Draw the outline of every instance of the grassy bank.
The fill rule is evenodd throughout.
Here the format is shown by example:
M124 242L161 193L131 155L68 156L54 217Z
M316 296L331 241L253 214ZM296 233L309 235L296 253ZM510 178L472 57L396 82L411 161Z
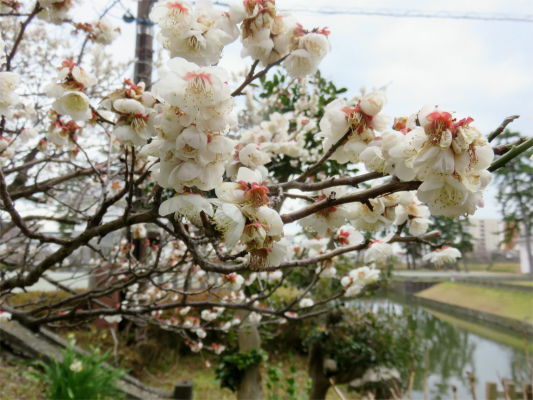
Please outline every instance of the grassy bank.
M481 311L506 317L533 323L533 294L525 292L501 289L448 282L443 282L418 293L416 296L446 303Z

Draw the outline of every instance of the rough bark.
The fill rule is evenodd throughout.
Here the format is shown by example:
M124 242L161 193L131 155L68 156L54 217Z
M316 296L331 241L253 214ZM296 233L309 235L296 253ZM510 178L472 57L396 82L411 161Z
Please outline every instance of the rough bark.
M262 395L260 365L253 365L246 370L237 391L237 400L262 400ZM240 351L246 352L252 349L261 349L260 336L256 325L247 324L239 331L238 335L239 347ZM242 321L249 312L242 311L237 312L241 317Z
M308 371L312 381L312 389L310 397L311 400L321 400L326 398L327 392L331 385L329 379L325 375L323 369L324 357L321 345L316 344L311 347L309 352Z

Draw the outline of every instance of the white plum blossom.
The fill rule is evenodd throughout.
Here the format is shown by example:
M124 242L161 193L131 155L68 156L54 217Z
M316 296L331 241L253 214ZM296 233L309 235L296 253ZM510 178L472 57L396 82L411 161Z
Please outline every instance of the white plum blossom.
M196 343L190 343L190 347L191 351L196 352L196 353L201 351L203 347L203 343L200 341Z
M320 275L320 278L334 278L336 275L337 271L335 267L331 265L332 266L325 266L325 265L321 267L320 266L315 269L315 273Z
M246 220L239 208L233 204L225 203L218 207L214 215L217 228L222 234L225 240L226 245L230 248L233 248L239 240L243 232L245 226Z
M361 233L356 231L354 227L349 225L344 225L339 228L336 234L336 239L339 245L354 246L363 243L365 237Z
M436 267L440 267L448 263L455 263L457 259L461 257L461 253L458 249L448 246L443 247L423 256L423 261L428 261L435 265Z
M343 225L346 221L348 214L343 206L332 206L298 220L298 222L302 227L315 232L320 236L324 236L328 235L336 229ZM331 196L340 197L345 193L345 189L342 187L335 187L321 190L320 195L317 200L317 202L325 199Z
M182 308L179 310L180 315L184 316L188 314L191 309L191 307L189 306Z
M57 113L61 115L68 115L74 120L85 121L92 118L90 106L90 102L85 90L95 85L97 81L96 77L92 74L88 73L70 59L63 62L59 70L57 79L61 81L60 83L52 82L45 88L47 97L55 97L56 99L52 106Z
M206 216L213 217L214 213L211 203L206 199L200 195L192 194L184 194L182 195L177 195L164 201L159 208L159 214L163 216L173 213L185 217L198 226L201 226L200 212L204 212Z
M400 225L407 224L409 229L409 233L414 236L419 236L427 232L429 226L432 222L428 219L431 214L429 208L421 203L416 197L415 192L400 192L399 202L395 210L396 217L394 223L399 226Z
M314 305L314 301L310 298L304 298L300 300L299 305L300 308L308 308L313 306Z
M4 71L6 72L0 72L0 115L9 119L13 116L12 108L19 103L19 97L14 91L18 85L20 80L20 76L16 73L10 72Z
M91 118L90 102L88 96L84 93L80 91L65 91L53 104L53 108L61 115L68 115L75 120L85 121Z
M357 281L347 285L345 289L345 297L354 297L356 296L363 290L364 286L362 282ZM344 277L347 278L349 277Z
M391 255L393 251L392 246L388 243L378 240L370 244L370 245L366 251L364 257L364 262L369 264L374 262L379 263L384 263L387 257Z
M235 273L229 273L231 274L223 275L218 278L218 282L217 282L220 287L228 287L235 291L236 291L240 290L245 280L242 276Z
M107 322L111 324L116 323L120 323L122 320L122 316L118 315L110 316L104 316L103 319Z
M97 43L104 45L108 45L112 43L116 37L120 34L120 28L115 28L107 18L103 18L93 24L91 31L92 39Z
M306 240L302 243L303 247L308 250L308 253L311 258L324 253L327 247L330 240L329 238L312 238Z
M305 78L306 76L314 74L317 71L320 60L311 53L306 50L302 49L298 49L291 52L289 56L284 62L284 66L286 70L288 75L293 78Z
M282 271L280 270L276 270L274 271L262 272L258 274L258 279L262 281L266 282L270 284L280 281L283 275Z
M367 204L360 203L358 202L349 204L345 208L348 214L347 218L348 218L355 229L362 231L375 232L380 232L393 224L395 216L394 213L394 204L387 206L385 203L385 198L381 197L376 199L370 199ZM371 208L367 205L370 204Z
M320 122L321 131L318 135L325 138L323 144L324 151L327 151L342 138L347 134L347 139L333 154L331 158L342 164L349 162L355 163L359 161L360 154L366 149L368 145L376 136L375 131L381 132L384 131L391 118L380 112L382 107L386 102L385 94L374 92L365 96L360 100L359 104L351 106L344 101L340 99L335 100L326 106L323 118ZM366 111L377 114L372 115L365 113L360 104L364 104Z
M0 310L0 321L4 320L6 321L11 319L12 315L11 313L3 311Z
M365 285L370 284L379 280L380 274L380 270L370 267L365 266L358 268L349 272L349 276L355 280L361 282Z
M380 271L374 268L364 266L350 271L348 276L343 277L341 280L341 284L345 289L345 297L354 297L358 295L363 289L366 285L370 284L379 280L380 275Z
M212 311L212 310L207 309L201 311L201 319L205 320L209 322L216 320L218 317L219 316L218 313Z
M146 225L144 224L136 224L131 227L132 235L133 238L136 239L141 239L145 238L147 234Z
M193 63L180 58L172 58L167 64L170 70L164 75L163 79L154 85L154 90L166 101L173 106L178 107L186 112L192 112L199 107L211 106L222 100L224 82L227 82L228 78L227 72L222 67L200 67Z
M262 318L262 315L258 313L254 312L251 312L248 317L248 318L250 322L255 324L260 322Z

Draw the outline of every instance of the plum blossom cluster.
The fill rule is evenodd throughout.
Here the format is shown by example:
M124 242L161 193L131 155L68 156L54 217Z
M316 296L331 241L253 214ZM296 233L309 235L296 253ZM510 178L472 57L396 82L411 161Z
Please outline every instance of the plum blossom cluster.
M324 138L323 145L324 152L328 151L336 144L342 140L342 142L330 158L342 164L359 162L361 154L376 137L376 132L383 132L392 118L380 112L387 101L383 92L373 92L363 96L356 104L350 104L341 99L335 100L326 106L323 118L320 122L320 127L321 131L318 135Z
M89 98L86 93L86 89L90 88L96 84L97 80L93 74L87 72L76 64L73 60L69 59L62 62L62 64L58 69L58 74L57 79L46 87L46 96L56 99L51 107L60 115L69 115L73 120L80 121L85 121L92 118Z
M364 266L350 271L349 274L341 279L341 285L345 288L345 297L355 297L363 290L366 285L373 283L379 280L380 276L380 270L370 267Z
M310 32L304 29L290 13L281 13L276 10L274 0L254 0L239 3L233 6L235 15L239 15L238 20L242 20L241 31L241 39L243 46L241 53L242 57L250 56L253 60L258 60L264 65L275 63L287 56L284 62L288 75L294 78L303 78L316 72L320 62L330 50L330 44L327 37L330 32L325 29L316 29Z
M154 120L159 137L143 150L148 154L159 158L160 162L154 168L158 173L158 184L165 188L172 188L179 194L188 192L194 187L202 191L212 190L222 182L226 163L233 153L237 142L225 136L230 126L237 124L231 112L234 104L227 83L227 72L220 67L200 67L181 58L174 58L168 62L169 71L154 86L154 90L163 103L158 106L159 113Z
M411 191L409 192L398 192L398 204L395 210L395 219L394 224L398 226L405 224L407 225L409 234L413 236L419 236L427 232L429 226L432 222L429 218L431 214L428 207L421 203L416 196L416 192Z
M239 143L235 154L225 170L229 177L234 178L239 168L243 166L255 171L260 171L266 180L267 176L266 164L270 162L273 157L280 155L289 156L292 160L293 166L297 166L299 162L310 161L313 157L305 146L306 135L315 132L317 127L317 122L315 118L309 117L302 111L297 110L281 114L277 112L271 113L268 120L259 122L250 128L240 131Z
M6 71L2 71L0 74L0 116L3 116L8 119L12 118L13 115L12 108L19 103L19 96L14 91L17 87L21 77L17 73ZM6 62L5 53L5 43L0 37L0 67Z
M212 1L197 1L194 8L186 1L159 0L154 6L150 14L150 19L157 24L161 29L157 36L158 41L170 52L171 58L180 57L199 65L206 66L217 64L221 57L223 48L237 39L239 35L238 23L243 21L232 6L228 12L213 6Z
M37 16L44 21L58 25L62 24L66 20L70 19L69 11L74 7L74 3L78 0L39 0L39 4L42 9Z
M93 23L80 23L76 24L76 29L85 32L87 36L87 38L93 42L103 45L108 45L112 43L121 32L119 28L112 25L110 21L106 18L103 18Z
M479 130L472 126L473 119L469 117L458 121L448 112L431 105L424 106L420 111L407 118L400 118L395 121L393 131L384 131L390 119L380 112L386 103L386 96L381 92L374 92L363 96L355 106L349 109L342 100L335 100L326 107L324 116L320 123L324 151L328 151L335 143L339 144L331 158L341 163L352 163L363 162L368 170L394 175L405 181L418 180L423 182L418 191L418 197L421 201L429 203L429 209L432 214L456 217L466 214L473 214L478 206L483 206L482 192L491 180L490 174L487 170L494 158L493 150ZM382 136L376 136L376 132L383 132ZM415 224L421 224L423 220L418 220Z
M473 119L469 117L458 121L448 112L432 105L426 105L420 111L406 119L397 120L394 126L396 130L384 133L382 138L372 146L372 156L365 157L365 163L368 169L385 173L392 173L404 180L419 180L423 182L418 191L418 197L421 201L429 203L429 209L432 214L455 218L467 214L473 215L477 208L484 205L482 192L491 180L491 173L487 170L494 158L494 152L480 131L471 125Z
M228 247L232 248L240 241L250 255L249 262L251 269L261 269L267 266L278 266L288 253L288 242L283 238L283 223L278 213L273 209L268 207L269 199L268 195L269 191L263 184L263 178L259 172L255 172L242 166L237 175L236 182L225 182L216 187L215 191L218 200L211 201L218 207L214 217L217 228L221 233Z
M127 79L124 82L124 87L107 96L102 103L102 107L113 112L117 116L114 128L113 133L122 143L131 146L144 146L151 137L156 135L154 123L157 113L154 108L156 100L152 93L145 91L145 85L143 81L137 85Z
M344 206L332 206L310 215L303 218L298 221L299 225L313 232L315 232L320 236L329 236L338 228L344 225L349 215ZM346 193L346 189L343 187L334 187L321 190L316 201L318 202L330 197L340 197Z

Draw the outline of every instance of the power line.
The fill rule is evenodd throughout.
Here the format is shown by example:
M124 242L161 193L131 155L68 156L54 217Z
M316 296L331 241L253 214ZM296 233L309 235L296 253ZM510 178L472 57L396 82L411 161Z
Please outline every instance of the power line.
M301 8L294 8L290 9L280 9L280 11L284 11L298 13L307 13L328 14L337 15L335 14L352 15L383 16L389 17L412 18L428 18L451 19L465 19L491 21L527 22L533 22L533 15L516 15L496 14L474 13L469 13L463 14L454 12L444 11L429 12L417 10L399 10L377 9L376 10L357 8L337 9L327 9L321 8L317 9Z
M515 15L501 14L479 13L462 13L446 11L437 11L433 12L416 10L401 10L379 9L351 8L306 8L299 7L295 8L278 8L279 11L295 13L308 13L317 14L340 15L353 15L376 16L380 16L402 18L423 18L446 19L460 19L490 21L523 22L533 23L533 15ZM214 2L214 5L229 6L229 4L221 2Z

